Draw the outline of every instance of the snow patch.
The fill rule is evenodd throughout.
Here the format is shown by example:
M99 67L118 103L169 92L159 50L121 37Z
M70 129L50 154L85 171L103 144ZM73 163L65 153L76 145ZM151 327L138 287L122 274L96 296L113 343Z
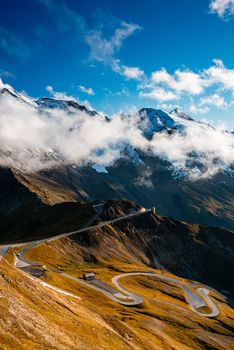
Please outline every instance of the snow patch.
M107 169L102 165L100 164L96 164L92 165L92 168L98 173L108 173Z

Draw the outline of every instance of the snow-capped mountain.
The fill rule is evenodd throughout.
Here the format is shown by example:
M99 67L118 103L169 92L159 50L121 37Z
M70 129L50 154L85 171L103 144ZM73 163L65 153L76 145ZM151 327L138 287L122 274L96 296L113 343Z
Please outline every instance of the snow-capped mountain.
M4 97L6 97L4 96L13 98L22 103L26 104L30 106L35 107L37 106L35 102L24 94L22 94L16 91L14 88L7 84L3 84L0 78L0 96Z
M78 103L77 101L73 100L61 100L47 97L43 97L43 98L36 99L35 102L38 108L45 109L60 109L69 111L69 110L73 109L81 111L86 113L90 115L90 116L94 116L98 114L95 110L91 110L89 109L85 106Z
M35 108L40 109L60 109L70 111L73 109L81 111L86 113L90 115L90 116L94 116L98 114L95 110L92 110L74 100L70 99L57 99L48 97L44 97L37 99L35 99L28 97L24 94L17 92L14 88L7 84L3 84L0 79L0 96L4 97L4 96L13 98L20 102Z
M165 131L169 132L176 131L181 131L185 130L187 126L191 126L191 122L195 125L200 125L201 122L196 121L189 116L181 109L177 108L168 113L160 109L146 108L141 108L134 117L139 119L138 124L139 129L141 129L147 138L151 138L155 132L161 132ZM83 105L73 99L61 99L50 97L44 97L36 99L28 97L21 93L17 92L14 88L7 84L3 84L0 80L0 96L7 96L15 99L18 101L40 110L53 109L63 110L70 112L73 110L78 110L86 113L91 116L100 115L98 112ZM209 124L201 123L203 124L211 127ZM105 117L107 122L110 118ZM128 115L126 117L133 117Z
M136 114L140 116L140 120L138 126L144 133L147 138L151 138L154 134L154 133L161 132L173 133L174 132L186 132L186 128L197 128L201 129L202 127L215 129L207 123L195 120L188 115L180 108L176 108L168 113L160 109L147 108L143 108Z
M176 108L169 113L170 115L174 117L178 117L186 120L194 121L194 119L187 115L182 109L177 107L178 108Z
M58 188L65 188L76 193L78 201L101 199L128 198L146 207L156 204L162 214L205 224L219 225L231 228L232 223L234 183L233 154L234 137L233 133L222 132L205 123L194 120L179 108L167 113L159 109L144 108L134 115L124 115L108 118L80 104L76 100L47 98L33 99L15 91L13 87L0 83L0 164L16 169L22 174L43 179L42 183L52 182L58 184ZM91 158L80 158L80 154ZM228 213L224 218L223 211Z
M181 128L181 125L174 120L172 116L171 116L167 113L159 109L146 108L142 108L138 113L140 117L139 126L139 128L143 131L145 136L149 138L151 138L155 132L168 131Z
M110 139L109 151L111 158L113 153L115 160L123 158L135 165L144 165L145 149L151 149L150 156L156 156L168 161L173 176L178 179L183 179L192 173L196 177L203 176L211 164L215 173L219 168L232 174L232 166L231 162L225 163L220 156L213 154L207 158L205 153L212 152L208 149L204 153L202 148L194 147L188 138L194 137L198 138L205 133L209 134L214 128L208 124L194 120L179 108L177 108L168 113L160 109L146 108L142 108L134 115L122 115L121 119L125 124L120 126L128 129L128 123L134 126L135 130L140 130L140 132L145 139L145 147L138 146L136 141L134 147L127 135L122 139L121 133L118 141L113 143ZM82 120L70 118L68 130L66 136L69 140L69 132L73 136L83 123L86 114L88 118L97 116L97 118L101 117L100 126L104 128L103 131L107 132L104 123L113 123L111 118L105 117L94 110L89 109L78 102L70 98L66 99L61 99L49 97L34 99L17 92L12 87L1 82L0 85L0 98L9 98L21 103L32 109L33 111L37 110L42 114L46 111L47 118L54 119L53 114L49 113L55 110L65 111L65 115L75 116L77 111L82 112ZM31 159L35 157L40 162L47 164L64 162L66 157L64 156L61 143L61 147L51 145L43 149L31 149L27 147L25 150L26 156ZM102 157L105 152L97 146L96 155L97 161L90 165L94 165L93 169L99 171L108 172L108 164L104 164L101 158L97 159L100 154ZM175 159L175 151L171 151L173 139L176 135L181 138L176 140L180 148L177 152L181 158ZM0 150L4 158L10 157L12 152ZM161 149L157 145L159 138L162 142L162 136L164 136L163 143ZM188 143L187 149L180 145L184 142ZM71 160L70 164L77 168L77 164ZM228 137L233 137L233 133L229 133ZM113 133L109 126L108 133ZM92 128L92 123L90 123L88 128ZM109 161L109 165L114 163L114 161ZM104 159L110 159L107 155ZM198 142L195 138L194 144ZM181 148L183 154L180 156ZM157 151L152 152L152 148ZM91 151L95 154L95 149ZM164 147L167 143L168 147ZM98 165L102 165L101 169Z

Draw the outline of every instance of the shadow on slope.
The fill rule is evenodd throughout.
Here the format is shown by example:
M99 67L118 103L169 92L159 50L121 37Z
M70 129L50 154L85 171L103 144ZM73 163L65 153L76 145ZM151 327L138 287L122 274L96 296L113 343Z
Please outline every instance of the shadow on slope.
M31 192L17 180L12 171L8 168L0 168L0 239L1 243L8 243L28 241L44 238L65 232L68 232L79 228L86 224L95 214L91 203L75 203L70 202L52 205L48 205L42 202L37 195Z

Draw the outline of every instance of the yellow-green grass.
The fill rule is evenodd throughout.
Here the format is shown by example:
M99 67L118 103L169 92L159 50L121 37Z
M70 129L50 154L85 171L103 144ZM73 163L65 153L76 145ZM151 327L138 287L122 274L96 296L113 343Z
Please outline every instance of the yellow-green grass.
M126 307L119 305L100 293L56 273L48 271L44 278L46 282L81 296L81 304L105 318L115 330L126 335L126 328L132 330L127 333L130 338L136 333L145 343L138 343L138 349L144 349L147 343L148 349L202 349L206 347L217 349L231 349L232 339L231 328L233 324L234 314L230 306L214 292L211 293L221 312L217 319L208 319L193 312L185 300L183 290L175 285L161 281L160 279L141 276L120 279L120 283L127 289L142 296L144 300L143 304L136 307ZM26 254L28 258L47 266L59 268L76 277L81 278L84 272L94 272L97 278L111 285L111 278L122 272L130 272L139 271L149 272L156 271L140 261L135 260L133 263L127 262L123 259L110 259L96 258L95 263L83 261L82 253L75 243L68 238L63 239L48 243L33 249ZM166 272L162 274L176 278L178 277ZM193 282L183 279L179 279L187 283Z

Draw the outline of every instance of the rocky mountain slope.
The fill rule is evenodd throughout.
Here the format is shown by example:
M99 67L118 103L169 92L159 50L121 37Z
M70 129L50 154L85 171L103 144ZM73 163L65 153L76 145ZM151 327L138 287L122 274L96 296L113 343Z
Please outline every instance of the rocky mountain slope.
M40 172L40 177L45 181L49 180L62 186L73 193L73 197L80 201L86 201L100 199L104 200L125 198L136 202L145 207L151 207L155 205L160 214L191 222L211 226L222 226L234 231L234 182L232 177L224 173L220 173L209 179L202 179L198 181L177 180L172 175L169 163L158 158L144 157L144 164L133 164L126 160L120 160L113 166L108 168L108 173L100 172L99 173L90 167L78 167L76 168L67 166ZM38 180L32 175L33 181ZM25 177L30 178L26 173Z

